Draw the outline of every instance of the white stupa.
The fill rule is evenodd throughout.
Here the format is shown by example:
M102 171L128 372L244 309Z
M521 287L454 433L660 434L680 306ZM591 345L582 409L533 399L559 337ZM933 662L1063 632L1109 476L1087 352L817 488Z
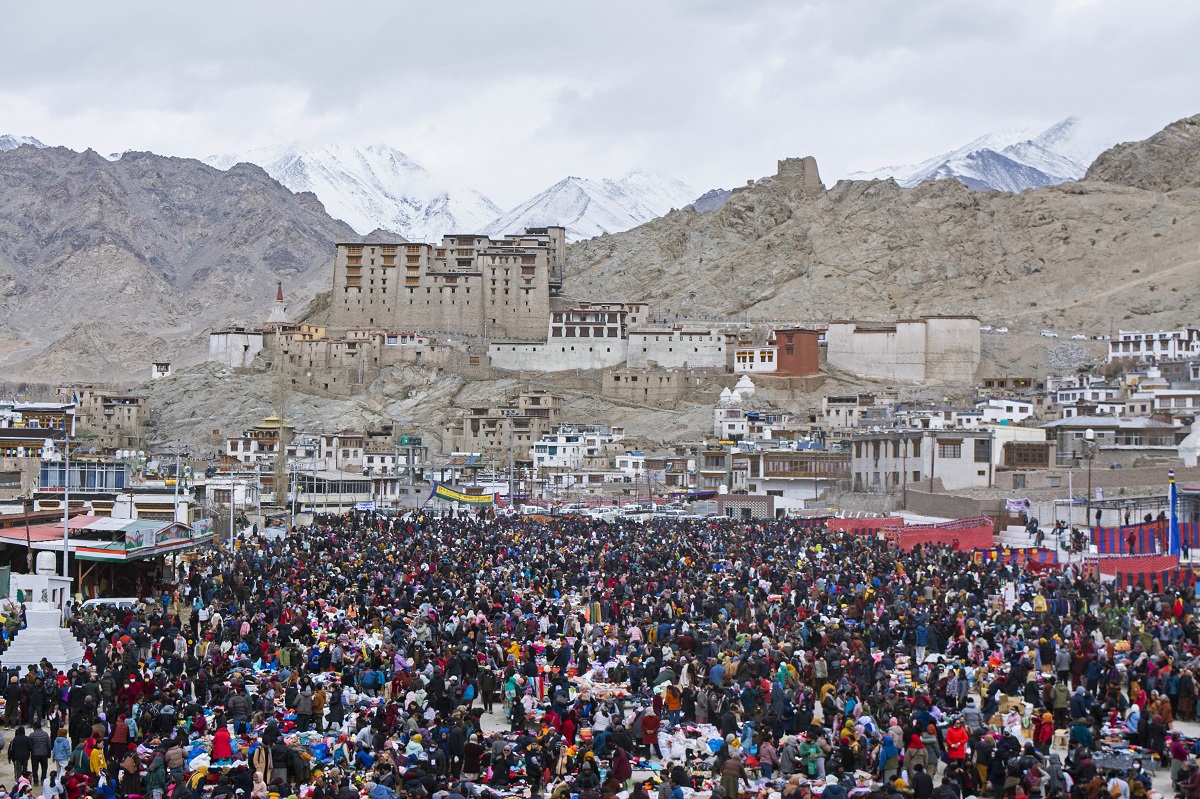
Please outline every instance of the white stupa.
M756 390L755 386L748 375L742 375L737 382L734 390L744 396L750 396L754 394Z
M719 400L720 404L726 404L730 399L732 393L730 389L727 387L722 389L720 393Z
M267 322L269 324L286 324L288 320L285 307L281 281L277 283L277 298L270 312Z

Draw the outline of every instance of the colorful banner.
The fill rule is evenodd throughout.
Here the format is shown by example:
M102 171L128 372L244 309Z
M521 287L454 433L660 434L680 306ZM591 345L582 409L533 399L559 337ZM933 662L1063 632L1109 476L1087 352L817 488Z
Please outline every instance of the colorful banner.
M468 494L454 489L440 483L435 482L429 499L437 498L443 500L476 507L492 505L495 500L495 494Z
M1029 510L1031 504L1029 498L1022 498L1018 499L1006 499L1006 510L1010 512L1017 512L1015 513L1025 512Z
M1036 564L1058 564L1058 555L1056 551L1044 548L1034 547L1006 547L976 550L973 556L974 563L997 562L1009 565L1014 564L1025 565Z

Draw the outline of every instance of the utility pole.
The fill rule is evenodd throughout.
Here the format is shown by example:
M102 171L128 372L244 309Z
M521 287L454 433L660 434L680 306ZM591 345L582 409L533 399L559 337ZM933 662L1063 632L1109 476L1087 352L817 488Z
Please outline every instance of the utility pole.
M255 483L256 503L256 509L257 523L261 524L262 517L261 498L262 483L261 479L260 464L256 462L255 467L256 485Z
M235 477L233 462L230 463L230 507L229 530L229 541L230 551L232 552L234 548L235 534L236 490Z
M937 442L936 435L930 437L930 443L931 465L929 479L929 492L934 494L934 478L936 469L937 447Z
M31 544L30 526L29 519L29 506L32 500L24 497L22 500L24 515L27 549L28 573L33 575L35 570L34 563L34 555Z

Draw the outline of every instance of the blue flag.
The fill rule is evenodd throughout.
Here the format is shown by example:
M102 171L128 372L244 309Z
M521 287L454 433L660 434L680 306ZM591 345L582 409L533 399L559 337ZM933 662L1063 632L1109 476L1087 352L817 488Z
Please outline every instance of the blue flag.
M1169 520L1169 537L1170 547L1169 554L1179 556L1181 548L1181 541L1177 510L1177 504L1178 496L1174 470L1168 471L1170 515Z

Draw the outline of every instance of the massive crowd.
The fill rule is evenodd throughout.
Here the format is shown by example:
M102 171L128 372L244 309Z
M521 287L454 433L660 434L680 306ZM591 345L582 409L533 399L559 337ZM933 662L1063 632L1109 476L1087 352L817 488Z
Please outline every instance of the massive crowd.
M885 542L788 521L670 520L637 525L586 520L415 516L388 520L364 514L322 519L279 540L251 539L190 556L161 600L143 609L82 611L71 622L88 649L84 662L62 674L47 665L4 669L8 754L18 775L12 795L261 799L378 799L518 795L681 799L693 790L727 799L746 793L885 799L960 799L967 796L1129 799L1147 794L1151 761L1169 765L1179 793L1200 798L1200 771L1174 721L1195 718L1197 637L1192 596L1120 591L1067 567L1037 572L942 547L901 552ZM1116 730L1133 747L1134 763L1116 771L1104 768L1099 751ZM1066 763L1050 752L1056 734L1066 737Z

